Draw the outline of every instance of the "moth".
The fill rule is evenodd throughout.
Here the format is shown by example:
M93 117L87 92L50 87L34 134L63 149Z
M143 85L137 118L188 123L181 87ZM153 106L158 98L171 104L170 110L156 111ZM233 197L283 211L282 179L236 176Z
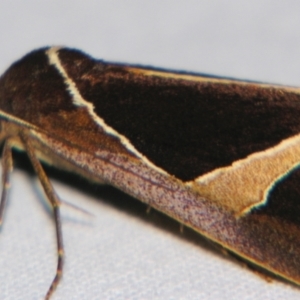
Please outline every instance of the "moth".
M57 235L58 262L56 275L46 295L46 299L50 298L62 275L64 253L59 206L61 202L43 169L41 162L76 173L97 182L114 186L184 224L249 262L296 284L300 284L300 171L298 167L300 160L300 89L296 88L246 81L113 63L97 60L78 50L56 47L49 47L33 51L12 65L0 78L0 107L1 141L3 145L2 163L3 167L0 212L1 222L7 195L13 162L12 148L26 152L52 206Z

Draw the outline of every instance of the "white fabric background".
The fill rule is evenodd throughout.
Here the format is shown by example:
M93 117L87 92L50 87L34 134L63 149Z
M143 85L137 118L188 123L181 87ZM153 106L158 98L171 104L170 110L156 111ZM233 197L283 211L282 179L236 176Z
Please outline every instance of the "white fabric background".
M80 48L96 57L121 62L136 63L161 67L210 73L220 75L293 85L300 85L300 17L300 1L233 1L193 0L177 1L82 1L0 0L0 32L1 44L0 69L1 73L14 61L32 49L47 45L65 45ZM63 207L63 228L66 256L64 277L52 299L231 299L300 299L300 289L276 280L270 284L239 264L219 254L187 230L180 235L178 225L154 212L147 215L139 204L112 190L98 188L97 194L94 187L84 186L95 191L91 194L71 184L53 180L56 190L61 197L93 213L95 218L84 216L67 207ZM51 215L43 205L36 180L26 172L16 169L13 174L13 184L0 237L0 299L42 299L53 277L56 264L56 243Z

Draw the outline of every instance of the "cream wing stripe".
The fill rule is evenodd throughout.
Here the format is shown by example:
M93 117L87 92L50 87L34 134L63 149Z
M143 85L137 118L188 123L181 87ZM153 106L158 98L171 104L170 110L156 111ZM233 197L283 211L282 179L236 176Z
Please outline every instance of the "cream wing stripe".
M300 165L300 134L284 140L274 147L252 154L245 158L234 162L231 166L216 169L197 178L193 181L186 183L196 189L202 196L206 197L212 201L222 203L222 205L233 211L238 215L242 215L246 213L254 207L257 207L266 203L269 193L278 181Z
M58 56L58 51L63 48L59 47L50 47L46 52L49 59L49 63L55 67L63 78L66 85L67 85L69 93L72 97L73 104L80 107L85 107L92 118L104 131L106 133L117 138L125 148L131 152L135 155L151 168L163 174L168 174L167 172L160 168L155 165L151 162L134 147L126 137L120 134L115 130L111 127L106 124L104 120L97 115L94 111L94 105L83 98L77 88L75 83L73 81L68 75L62 65Z
M169 79L169 78L178 79L196 82L212 83L216 83L225 85L234 84L241 86L246 86L253 85L254 87L259 86L259 88L272 89L283 89L286 91L297 94L300 94L300 88L296 87L281 85L272 84L256 82L234 79L221 78L217 78L206 76L196 75L198 74L192 75L180 74L176 73L159 71L155 70L147 69L141 69L133 67L126 67L128 71L137 74L141 74L145 76L165 77Z

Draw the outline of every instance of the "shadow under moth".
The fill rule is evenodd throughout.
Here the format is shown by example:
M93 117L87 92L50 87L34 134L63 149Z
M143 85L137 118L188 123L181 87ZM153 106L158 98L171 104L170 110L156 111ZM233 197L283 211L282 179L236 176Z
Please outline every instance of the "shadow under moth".
M3 145L2 164L2 194L0 208L0 221L2 222L13 162L11 150L16 149L26 152L52 207L57 235L58 258L57 273L46 295L46 299L50 298L62 275L64 254L59 207L61 203L39 161L80 175L96 182L112 185L173 218L249 262L296 284L300 284L300 171L298 167L300 160L300 89L296 88L239 80L112 63L96 60L78 50L55 47L50 47L33 51L12 65L0 78L0 137Z

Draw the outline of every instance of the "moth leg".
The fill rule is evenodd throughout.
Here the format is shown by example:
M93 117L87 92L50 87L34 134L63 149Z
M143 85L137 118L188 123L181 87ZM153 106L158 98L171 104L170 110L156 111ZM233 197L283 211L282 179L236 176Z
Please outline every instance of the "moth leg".
M215 248L220 250L220 251L223 255L228 257L232 260L236 262L245 268L246 268L254 273L261 278L269 283L271 283L275 277L274 275L265 270L254 264L252 264L241 258L232 252L226 249L222 246L217 244L214 244Z
M151 214L150 213L152 209L153 208L149 205L148 204L146 211L147 214Z
M35 150L30 140L30 136L26 132L22 132L20 135L24 147L27 154L38 177L43 187L45 193L53 209L54 221L55 221L56 231L58 257L56 272L56 274L51 284L45 297L45 299L49 299L52 294L56 288L62 276L63 265L64 255L63 241L61 225L60 211L59 207L61 202L55 192L53 187L48 178L41 164L36 155Z
M3 220L3 216L5 207L7 201L8 191L10 187L10 175L13 168L12 150L11 149L10 141L8 138L4 143L2 155L2 191L0 203L0 227L1 225Z
M184 233L184 229L185 225L182 223L180 223L180 226L179 230L182 235Z

